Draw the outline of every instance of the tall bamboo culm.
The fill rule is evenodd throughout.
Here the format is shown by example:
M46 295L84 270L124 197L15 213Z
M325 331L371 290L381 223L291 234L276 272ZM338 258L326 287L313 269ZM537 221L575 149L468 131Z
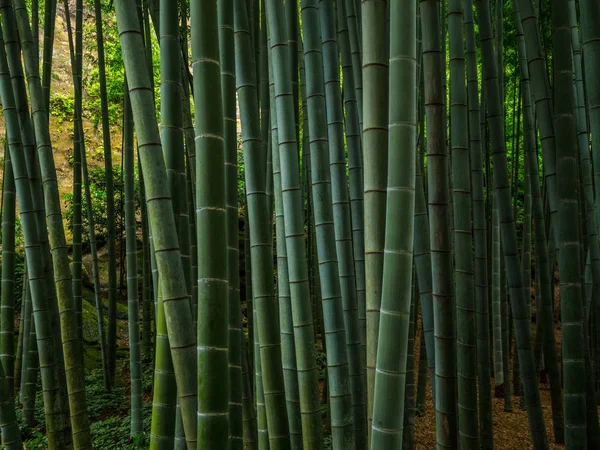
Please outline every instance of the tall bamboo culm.
M364 185L364 217L365 269L366 291L367 399L367 426L370 442L371 425L373 414L374 388L378 342L383 270L386 207L388 124L388 64L389 56L387 48L386 20L387 0L361 0L362 46L362 103L363 119L362 123L363 143ZM348 1L346 5L348 11Z
M496 63L493 53L489 7L486 1L476 0L483 61L482 70L486 95L492 147L491 151L494 165L494 182L495 198L498 203L498 212L501 225L501 235L503 254L506 266L508 284L510 289L511 303L516 342L531 435L534 448L547 448L547 439L542 412L539 389L531 340L531 325L524 296L521 267L517 249L516 229L512 210L504 137L504 127Z
M196 416L197 366L189 363L196 356L196 337L191 316L185 280L177 238L172 232L175 228L175 223L171 200L168 190L167 176L159 138L158 126L154 112L154 100L148 72L144 57L138 50L144 47L136 8L134 4L120 0L115 2L115 6L135 126L137 131L138 151L145 180L145 192L148 215L153 238L157 269L162 278L171 280L162 287L165 314L169 319L167 325L176 323L180 326L167 326L186 438L188 445L195 445L197 433Z
M436 440L437 446L453 448L458 446L457 428L456 367L456 347L455 306L453 296L453 281L450 224L450 196L448 178L448 155L445 143L444 104L442 85L443 72L441 45L440 4L438 0L420 0L423 42L424 91L427 120L428 179L429 199L430 236L431 248L435 348Z
M411 299L414 294L412 281L417 137L417 32L416 13L417 5L415 0L393 1L390 6L390 28L389 89L390 95L389 108L388 163L385 247L383 266L383 280L375 381L375 391L371 437L371 450L401 448L403 441L405 389L407 366L411 309ZM404 231L398 234L398 226Z

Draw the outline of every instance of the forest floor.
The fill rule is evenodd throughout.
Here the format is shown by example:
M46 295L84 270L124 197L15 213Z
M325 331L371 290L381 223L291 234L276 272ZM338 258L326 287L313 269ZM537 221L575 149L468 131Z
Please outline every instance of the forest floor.
M505 401L503 397L497 398L494 394L494 381L492 377L492 412L494 449L501 450L526 450L532 448L527 412L520 396L515 396L513 391L512 404L512 411L505 411ZM426 371L427 383L425 408L415 418L415 441L417 450L425 450L434 449L436 441L435 413L428 371ZM539 383L542 408L549 446L551 450L564 448L564 444L554 444L550 388L547 377ZM558 283L558 272L555 272L555 291L554 300L555 322L555 338L557 343L563 342L560 323L558 319L559 304ZM415 393L417 387L421 328L421 320L419 315L415 341ZM536 312L536 306L534 302L531 306L532 310L532 318L535 322ZM532 299L535 303L535 286L532 286ZM535 326L532 326L533 332L532 338L535 342ZM558 357L560 361L560 344L557 345ZM514 377L511 369L511 384ZM515 358L511 356L511 362ZM514 352L514 343L512 348Z
M146 436L139 442L132 442L129 437L129 402L130 394L128 333L127 326L127 304L124 292L119 297L117 312L117 366L115 384L110 392L104 391L95 304L91 281L88 274L92 272L88 254L84 258L84 309L83 313L86 371L86 388L89 416L92 424L93 448L105 450L129 450L148 449L152 404L152 362L147 360L143 365L144 421ZM504 412L504 398L497 398L492 394L494 448L500 450L526 450L532 448L526 411L521 405L521 397L513 396L511 412ZM435 449L435 413L432 400L429 378L427 382L425 407L415 416L415 441L417 450ZM32 429L22 425L23 436L26 440L24 449L47 449L44 425L43 404L39 385L36 406L36 424ZM542 406L550 449L559 449L565 446L553 444L552 416L549 384L545 382L540 384ZM99 255L105 330L107 326L106 272L107 258L105 249L100 249ZM419 316L415 342L415 396L418 377L421 321ZM325 375L326 358L321 348L317 348L317 360L322 389ZM560 325L555 325L555 335L559 343L561 335ZM326 436L325 449L331 448L330 436ZM242 301L242 312L246 315L246 304ZM21 409L18 407L18 418L21 419ZM535 304L532 312L535 319ZM556 307L558 307L558 296L556 296Z
M524 407L520 407L522 397L512 396L512 411L508 412L504 410L505 398L496 398L492 391L492 407L493 429L494 449L501 450L526 450L532 448L527 413ZM435 449L436 436L435 415L430 384L428 379L425 409L415 417L415 441L417 450L426 450ZM550 390L548 383L540 383L540 390L542 407L550 449L563 449L564 445L554 443L553 435ZM416 354L415 359L418 368L418 359ZM417 342L416 348L418 353L419 346Z

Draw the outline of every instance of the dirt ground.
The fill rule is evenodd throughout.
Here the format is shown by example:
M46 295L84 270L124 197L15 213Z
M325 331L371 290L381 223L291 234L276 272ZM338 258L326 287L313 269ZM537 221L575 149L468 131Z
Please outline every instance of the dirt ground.
M532 448L526 411L520 408L521 398L513 396L513 412L504 412L504 399L492 397L494 444L494 448L500 450L524 450ZM421 450L435 449L435 417L430 387L428 383L425 416L415 418L415 433L416 449ZM546 426L550 449L563 449L564 445L554 444L553 439L551 406L549 385L543 383L540 387L543 412Z
M504 398L496 398L493 391L494 387L494 381L492 377L492 404L493 426L494 449L501 450L527 450L532 448L526 409L521 406L521 398L513 395L512 404L512 412L504 412ZM415 433L416 449L421 450L435 449L435 414L430 385L429 375L427 373L427 391L425 410L423 415L415 417ZM545 425L547 432L549 447L552 450L565 448L563 444L555 444L552 423L551 401L549 383L540 383L540 392ZM415 383L418 383L418 367L420 343L420 323L420 316L415 342ZM555 324L555 334L557 342L561 342L561 335L560 324ZM512 370L511 372L511 384L512 382Z

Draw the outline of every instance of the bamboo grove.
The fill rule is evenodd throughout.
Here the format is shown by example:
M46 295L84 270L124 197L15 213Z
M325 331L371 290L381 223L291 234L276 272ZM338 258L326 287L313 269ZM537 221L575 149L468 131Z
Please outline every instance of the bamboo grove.
M27 449L22 429L42 419L48 449L93 449L93 430L86 381L85 302L92 304L105 392L118 385L118 311L126 305L129 433L133 448L169 449L326 450L549 448L558 443L569 449L600 449L600 192L600 2L593 0L65 0L0 0L0 93L5 139L2 185L0 333L0 426L3 449ZM57 36L67 39L69 88L75 101L69 115L71 159L68 174L57 167L51 109ZM97 65L100 151L104 164L106 239L97 237L89 131L84 125L90 94L86 89L85 57L92 51ZM116 40L121 49L120 123L111 122L106 47ZM510 448L495 418L525 410L528 433ZM121 132L123 202L117 202L114 159L114 133ZM73 209L66 221L60 177L67 177ZM91 268L92 300L84 296L85 260ZM429 414L433 437L429 442L416 430ZM17 290L16 258L25 257L22 292ZM152 373L150 398L143 385L143 373ZM95 49L86 48L84 33L94 34ZM45 416L35 418L36 396Z

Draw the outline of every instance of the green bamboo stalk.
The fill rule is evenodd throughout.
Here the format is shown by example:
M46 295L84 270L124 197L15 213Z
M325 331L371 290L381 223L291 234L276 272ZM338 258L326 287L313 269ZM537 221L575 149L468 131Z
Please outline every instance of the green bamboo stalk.
M576 142L575 101L573 89L573 65L569 19L568 0L553 0L552 5L552 29L554 97L555 114L554 119L554 127L556 135L556 145L558 197L557 234L560 250L558 254L560 283L561 314L563 337L563 368L565 415L565 445L569 448L585 448L587 444L587 423L585 414L586 396L585 379L586 375L585 352L584 314L581 290L581 253L579 229L572 222L578 215L577 189L578 163Z
M14 387L14 319L15 289L15 229L16 201L15 180L9 151L5 151L2 192L2 248L1 293L0 340L0 363L5 375L0 383L4 388L8 400L13 397ZM7 445L4 435L3 443Z
M481 136L479 122L480 109L478 87L478 74L472 0L464 0L464 17L466 41L467 81L469 120L469 133L471 153L471 174L473 209L473 228L475 256L474 262L475 272L475 285L477 324L477 352L478 368L480 445L485 449L493 448L492 404L491 395L489 342L490 342L487 280L488 280L487 224L485 207Z
M274 450L279 448L290 449L288 417L286 410L277 306L273 288L272 230L270 210L266 188L267 180L261 146L256 72L252 58L252 46L244 14L236 14L247 9L236 7L234 11L234 17L236 33L236 81L240 110L245 171L246 195L250 224L250 241L252 264L253 305L256 312L254 323L256 330L254 338L260 343L260 348L255 347L256 399L257 404L259 449L266 448L267 436ZM265 421L269 424L268 434Z
M196 152L196 219L198 246L203 252L198 261L198 440L208 448L225 448L228 444L229 411L228 334L228 303L223 304L222 299L227 299L228 290L227 263L227 235L222 231L226 229L225 157L221 77L220 68L217 1L207 2L195 2L191 3L192 36L192 64L194 75L194 89Z
M9 381L8 377L5 376L4 370L0 365L0 429L2 436L2 441L3 447L7 450L21 450L23 447L20 430L16 420L12 390L10 390Z
M82 184L82 177L79 127L74 126L73 153L73 192L72 239L72 283L73 299L75 303L80 339L83 340L82 295ZM82 54L83 40L82 36L83 12L83 0L76 0L76 9L75 44L76 81L81 87L82 69ZM81 111L82 105L82 97L78 95L75 99L78 110Z
M434 330L434 316L432 290L432 261L430 249L430 228L426 201L425 196L422 170L422 166L418 160L416 163L416 190L414 234L415 238L414 247L416 274L418 281L417 285L418 287L421 306L421 312L423 320L423 330L427 354L427 364L429 369L433 398L435 398L435 353ZM426 149L422 147L423 151Z
M547 441L542 412L537 377L531 344L531 334L530 319L527 315L526 302L523 295L523 286L517 247L516 230L513 215L507 168L503 118L499 94L496 63L493 57L491 34L491 23L488 3L477 0L478 18L483 59L483 74L489 117L494 168L494 179L495 195L497 199L501 226L501 234L511 299L511 306L515 330L516 344L523 382L523 386L533 446L535 448L547 448Z
M272 155L272 166L275 207L277 270L277 287L279 299L279 312L282 348L281 356L284 373L284 380L291 445L293 449L302 449L303 445L302 426L296 357L296 348L294 337L287 251L284 217L283 201L281 189L281 172L279 152L275 151ZM274 108L272 111L271 142L276 149L279 141ZM274 94L274 88L270 91Z
M564 443L564 426L562 396L562 386L558 366L555 336L552 331L554 323L553 306L553 290L551 284L550 261L548 255L548 250L546 236L546 224L540 191L538 169L538 163L529 77L529 69L525 52L525 45L518 4L513 0L513 9L515 17L515 27L519 57L519 67L522 85L524 146L525 156L528 161L529 179L531 183L532 210L535 229L536 275L539 279L536 291L536 300L539 313L537 323L536 348L538 340L541 344L539 349L544 351L547 363L546 367L550 380L553 428L555 442Z
M269 58L266 10L264 0L260 0L261 5L259 46L260 52L259 58L255 63L256 69L258 76L255 81L257 85L260 110L260 136L263 154L257 163L265 165L264 170L267 180L267 190L269 210L269 217L272 217L273 197L272 182L273 174L272 167L266 167L268 155L270 155L270 148L268 145L271 134L269 72ZM268 189L269 182L272 189Z
M296 140L299 141L299 85L299 71L298 48L299 25L298 22L298 1L284 1L285 27L287 39L289 64L290 76L291 81L295 123L296 129Z
M255 332L254 313L254 305L252 297L252 291L251 268L250 243L248 213L247 203L244 209L244 280L246 299L246 309L247 327L248 333L246 346L248 371L251 377L250 390L252 397L255 397L254 382L254 345L256 330ZM253 411L256 405L253 402Z
M14 11L22 48L32 104L35 133L38 144L38 153L42 175L49 233L56 278L56 289L58 296L58 308L61 313L60 328L66 364L70 371L66 379L75 448L89 448L91 439L86 408L82 358L83 360L82 342L77 338L79 335L73 301L69 266L60 206L56 176L49 134L47 113L43 108L42 88L39 76L39 65L32 38L27 9L23 1L16 0ZM2 11L5 27L13 28L9 33L14 33L14 25L9 18L11 11L3 5ZM59 369L59 388L63 385L61 369ZM60 346L57 350L59 362L62 352ZM72 38L70 46L72 50Z
M100 290L99 269L92 205L84 136L82 121L82 101L76 103L75 118L76 137L79 141L78 151L81 158L81 162L86 198L86 204L91 255L94 286L95 301L97 317L99 339L101 351L104 383L105 390L110 390L110 370L108 364L108 356L104 338L104 330L103 307ZM66 18L72 69L72 73L75 89L75 96L79 98L82 94L81 76L79 75L80 63L76 58L69 12L69 5L65 3Z
M455 311L452 282L453 278L452 267L449 203L448 164L447 148L444 142L445 129L444 120L444 101L442 87L443 72L440 29L440 5L438 0L420 0L423 37L424 92L427 118L427 131L429 206L433 297L433 303L435 322L434 327L435 345L436 441L438 446L453 448L457 446L456 397L455 387L456 381L456 332L454 318Z
M589 117L589 130L592 136L600 136L600 110L597 105L600 105L600 80L595 75L600 67L600 57L598 51L600 48L600 30L597 25L600 15L600 5L596 2L588 0L581 0L579 5L580 11L580 24L584 66L583 64L586 100L588 106L587 110ZM594 170L594 182L597 187L600 180L600 139L592 139L592 163ZM600 196L596 195L595 199L596 213L596 219L598 224L600 219Z
M56 15L57 0L48 0L44 2L44 24L43 28L44 32L42 70L42 91L43 99L46 111L49 111L50 99L51 94L50 90L51 86L54 39ZM36 55L39 55L38 50L39 47L36 47Z
M277 287L279 302L279 307L282 365L284 373L284 384L290 433L291 447L297 449L303 448L302 423L300 405L299 383L296 360L296 345L294 339L288 260L283 201L281 185L281 168L279 151L271 152L279 146L279 139L274 96L274 82L270 53L267 76L269 80L269 102L272 106L268 113L271 120L271 128L268 141L267 169L272 171L273 196L275 201L275 222L277 269ZM270 49L270 41L268 37L265 50Z
M184 173L184 143L182 111L182 95L180 59L179 20L178 10L170 8L170 4L162 4L163 14L160 14L160 25L161 67L161 139L173 209L176 229L180 246L181 256L188 298L192 291L191 273L189 224L187 195ZM176 405L174 440L176 448L186 448L180 404L178 401ZM150 52L148 25L148 1L145 5L145 21L147 52ZM169 390L171 402L175 399L175 388ZM168 347L164 344L163 348L168 352ZM174 377L169 380L173 384Z
M494 363L494 379L496 388L497 396L501 394L504 381L503 355L502 322L501 283L501 261L500 226L498 212L498 206L495 197L493 201L492 222L492 299L493 333Z
M29 278L26 260L25 261L25 268L23 278L23 294L22 298L23 308L23 338L22 345L23 349L21 369L19 379L20 379L19 388L19 400L21 404L24 404L25 386L29 360L29 352L30 344L29 340L31 331L31 326L32 308L29 283ZM15 381L17 378L15 375Z
M417 301L418 291L416 287L416 275L413 268L412 287L412 292L410 312L409 333L408 339L407 368L404 410L404 428L406 431L403 435L402 449L414 449L415 443L415 409L416 409L414 361L415 336L417 312L418 305Z
M358 107L356 86L351 52L350 39L346 18L345 1L340 1L337 6L338 39L342 62L342 74L344 82L345 135L348 148L348 168L351 222L352 232L351 240L353 248L355 285L358 313L358 324L360 339L360 345L361 367L366 367L366 308L365 285L364 236L364 210L363 173L361 141L362 127L358 117L362 117L362 110ZM355 421L355 425L360 422Z
M538 160L535 150L535 135L530 91L526 58L525 59L523 53L520 57L520 64L523 81L523 94L524 98L523 107L523 121L525 141L525 152L529 162L528 166L530 173L531 191L536 242L535 244L537 268L536 272L540 277L537 300L539 299L540 321L544 324L545 332L543 347L547 362L546 369L549 373L551 396L554 439L555 443L564 443L564 427L562 391L561 381L558 367L555 335L552 331L554 323L553 304L553 299L550 276L550 264L546 236L546 226L539 185ZM521 26L517 25L518 45L524 50L523 34L519 32ZM536 339L542 339L539 335Z
M27 354L28 361L26 367L27 372L25 377L24 394L22 399L23 409L23 415L24 421L29 427L33 427L35 423L34 415L35 413L35 408L37 385L37 380L39 369L39 362L37 342L37 338L35 330L35 321L33 315L30 320L31 322L29 342L29 348Z
M422 325L421 329L419 347L420 345L419 355L418 378L417 383L416 406L416 415L421 416L425 414L426 404L427 373L427 363L428 357L427 357L425 340L424 329Z
M23 365L25 354L23 350L24 346L24 342L28 345L28 338L25 338L26 307L30 308L30 303L27 307L26 299L28 288L28 280L26 262L24 262L23 277L23 285L21 299L21 307L19 321L19 326L17 343L17 347L15 355L14 374L14 383L13 396L18 398L22 388L21 388ZM5 150L5 155L9 154L8 149ZM29 309L29 317L31 316L31 312Z
M153 268L155 260L152 252L153 248L149 226L149 221L145 198L144 180L138 153L138 167L140 191L140 207L142 223L142 241L144 249L144 264L143 268L144 286L142 294L144 305L144 317L152 316L154 325L152 333L154 334L153 345L156 346L157 338L156 340L157 321L154 297L155 293L154 286ZM144 359L153 360L155 356L154 349L150 347ZM151 333L144 322L144 335Z
M360 29L360 23L362 16L360 7L360 3L353 0L345 0L343 8L345 11L345 20L347 23L349 42L349 46L351 54L351 62L356 102L357 102L357 108L359 127L359 131L362 138L363 131L363 87L362 64L362 56L361 49L362 43ZM342 28L341 22L343 22L343 15L338 23L338 27ZM337 9L342 9L341 2Z
M234 35L234 5L233 0L223 0L218 3L222 98L224 119L225 181L227 218L228 287L229 371L229 437L231 449L241 449L243 444L242 415L241 342L241 318L239 280L239 243L237 186L238 182L237 151L235 64Z
M576 109L577 130L582 188L581 192L586 204L580 206L580 211L584 212L585 220L581 223L588 226L585 235L585 244L588 250L588 257L591 261L592 279L591 295L593 299L597 299L600 292L600 252L594 196L592 168L590 163L588 131L585 103L585 94L583 80L583 71L580 39L577 22L575 3L569 0L569 23L571 30L571 38L573 53L573 60L575 76L574 94ZM586 374L587 410L589 426L588 431L589 444L593 446L599 445L600 433L597 408L595 406L595 395L593 386L596 382L592 379L598 375L598 368L595 375L591 368L589 345L586 341ZM600 308L599 301L594 302L596 316ZM590 329L586 328L584 332L586 336L590 337ZM589 316L589 312L584 312L586 321ZM598 338L597 336L595 344L597 346Z
M108 109L103 29L102 20L102 8L100 0L94 0L94 13L95 19L99 77L102 121L102 130L105 172L106 196L106 211L108 234L107 250L108 264L108 318L107 341L107 360L111 383L114 382L116 362L116 350L117 324L116 320L117 304L116 291L117 287L116 272L116 241L114 196L111 139Z
M156 317L156 344L154 374L151 430L150 435L150 449L169 449L174 447L177 405L177 396L176 383L172 357L170 352L167 325L162 291L164 283L159 282L158 293L158 301Z
M511 354L511 336L510 331L513 326L513 318L509 309L508 299L506 265L504 259L500 256L500 296L501 318L502 357L503 377L504 381L503 385L504 409L505 412L512 412L512 386L510 378L511 370L510 364ZM500 239L500 255L503 254L503 245ZM530 319L528 319L528 326L530 326Z
M528 158L524 158L524 171L523 182L524 186L523 215L523 233L522 256L521 256L524 285L525 292L524 293L528 307L528 315L530 323L531 321L531 274L532 260L531 256L532 226L532 209L531 186ZM516 396L522 396L522 385L518 363L518 358L515 358L513 365L513 391ZM524 405L522 397L521 402Z
M382 45L386 40L386 30L385 21L387 5L386 0L363 0L362 9L362 31L363 43L362 66L364 91L363 107L364 200L365 236L365 261L367 340L367 411L368 429L370 433L373 412L375 371L378 345L379 313L381 302L384 251L387 171L388 113L388 58L387 45Z
M276 112L276 116L271 118L272 123L276 118L278 130L278 147L273 146L273 153L279 152L281 171L281 182L288 261L288 266L298 377L303 434L303 444L306 449L323 447L318 378L314 345L314 333L304 238L303 204L295 126L293 96L288 64L290 51L285 41L285 31L283 26L284 6L279 0L266 0L266 10L270 41L270 54L273 68L274 96L271 100L271 109ZM334 441L341 436L346 436L345 431L351 423L341 414L332 426L339 429L334 430ZM328 317L330 326L327 331L334 331L339 334L329 336L333 340L339 336L343 344L345 337L339 330L344 326L335 320L339 317L330 309L332 316ZM342 406L348 392L341 390L332 391L332 396L339 397L339 401ZM335 355L340 371L340 380L344 380L344 358ZM305 35L304 50L306 58L307 47ZM318 26L312 30L317 35ZM311 160L313 172L316 167ZM336 307L327 304L327 309ZM334 390L339 386L331 386ZM335 292L330 297L335 298ZM333 362L328 359L328 365Z
M249 381L253 378L248 369L248 355L244 336L242 333L241 340L241 353L242 367L241 371L242 383L242 403L243 425L243 445L246 450L254 450L258 448L257 426L256 417L252 395L251 382Z
M196 352L196 338L194 333L184 273L177 238L172 232L175 228L175 221L168 189L167 177L159 138L150 79L144 59L144 55L138 51L143 45L137 12L134 4L120 0L115 3L121 43L128 80L129 91L138 140L138 152L145 178L146 201L158 272L161 277L170 281L162 286L163 301L172 356L186 439L189 447L197 442L196 412L197 367L189 362L193 360Z
M141 298L143 311L142 334L142 353L144 361L152 361L154 352L153 347L153 323L155 318L153 314L153 303L151 289L152 285L150 263L150 247L148 229L148 220L144 201L140 199L142 215L141 213L142 255L142 294ZM141 176L140 173L140 190L142 190Z
M54 348L54 342L48 309L45 278L42 265L41 247L39 239L36 213L31 196L31 188L27 172L15 102L5 50L5 46L13 51L18 44L15 38L13 7L2 2L1 7L3 29L8 24L6 41L0 35L0 92L8 136L7 137L19 203L19 209L25 242L26 256L28 264L28 273L32 299L35 311L34 318L40 331L37 337L42 362L45 367L42 376L42 386L45 400L44 405L46 417L46 430L49 448L58 448L67 442L65 438L65 424L61 423L62 415L59 393L57 359ZM26 417L31 418L27 411Z
M39 0L32 0L31 5L32 27L32 33L37 54L39 55Z
M311 122L309 127L311 179L315 237L318 246L317 258L322 299L324 335L327 359L327 384L331 408L330 412L333 447L338 448L355 445L357 433L364 447L364 425L358 425L358 434L353 427L353 405L350 385L353 381L349 373L347 344L351 341L347 339L346 325L351 326L351 321L346 322L343 309L349 309L348 293L345 289L354 289L353 277L351 288L340 279L348 274L339 270L340 245L336 246L336 240L339 236L335 229L336 216L332 202L341 201L339 192L335 198L331 187L332 181L331 164L340 163L338 149L341 129L333 131L329 125L337 114L327 108L325 82L333 80L331 64L339 74L337 63L337 47L330 55L321 43L332 38L323 31L329 24L322 22L333 13L332 9L313 0L301 2L301 10L304 41L304 60L306 72L307 114ZM334 178L335 190L346 189L345 170L345 157L341 159L342 180ZM358 331L356 326L352 342L359 351ZM324 79L324 61L333 56L335 62L325 66L326 75L330 79ZM329 87L338 93L337 101L341 107L338 85ZM360 371L360 354L355 352L356 363ZM341 125L341 119L338 115L335 120ZM349 263L351 270L353 263L351 259ZM318 391L316 398L318 409ZM342 213L338 208L337 215ZM346 209L348 204L346 195Z
M371 446L373 450L401 447L403 440L405 392L410 327L412 290L411 285L413 259L417 132L417 93L416 2L412 0L401 1L390 4L390 57L389 88L390 96L389 107L388 166L385 245L379 333L375 379L375 394L371 435ZM398 233L398 226L403 233Z
M135 164L133 138L133 121L131 108L127 94L125 92L124 111L124 126L123 135L125 199L127 274L128 320L128 327L130 346L130 371L131 393L131 436L135 438L143 433L141 364L139 318L138 281L137 258L137 245L134 188L134 170Z
M542 148L544 179L544 184L547 188L548 201L550 209L550 226L554 227L557 222L556 216L557 210L556 174L556 146L553 122L553 108L550 93L550 84L540 41L540 36L536 11L533 0L517 0L523 32L530 75L532 101L536 108L535 113L537 120Z
M339 56L336 32L335 11L333 0L319 0L319 9L323 58L329 153L332 210L341 292L349 369L355 443L359 449L367 446L365 382L362 360L361 341L358 313L358 288L356 283L355 270L356 265L353 253L353 238L356 234L360 246L362 233L352 233L351 204L346 173L346 162L343 125L344 121L343 103L340 86ZM360 147L356 146L348 164L348 172L353 175L352 185L359 187L362 176L362 166L360 160ZM365 202L354 202L355 210ZM353 91L352 86L346 86L346 90ZM360 137L355 135L356 141Z
M473 257L472 206L469 139L468 130L468 115L463 26L463 0L448 0L449 53L451 70L450 86L451 140L452 159L454 223L454 234L456 277L455 281L457 317L458 416L460 447L464 449L469 448L478 448L477 379L476 327L475 296Z

